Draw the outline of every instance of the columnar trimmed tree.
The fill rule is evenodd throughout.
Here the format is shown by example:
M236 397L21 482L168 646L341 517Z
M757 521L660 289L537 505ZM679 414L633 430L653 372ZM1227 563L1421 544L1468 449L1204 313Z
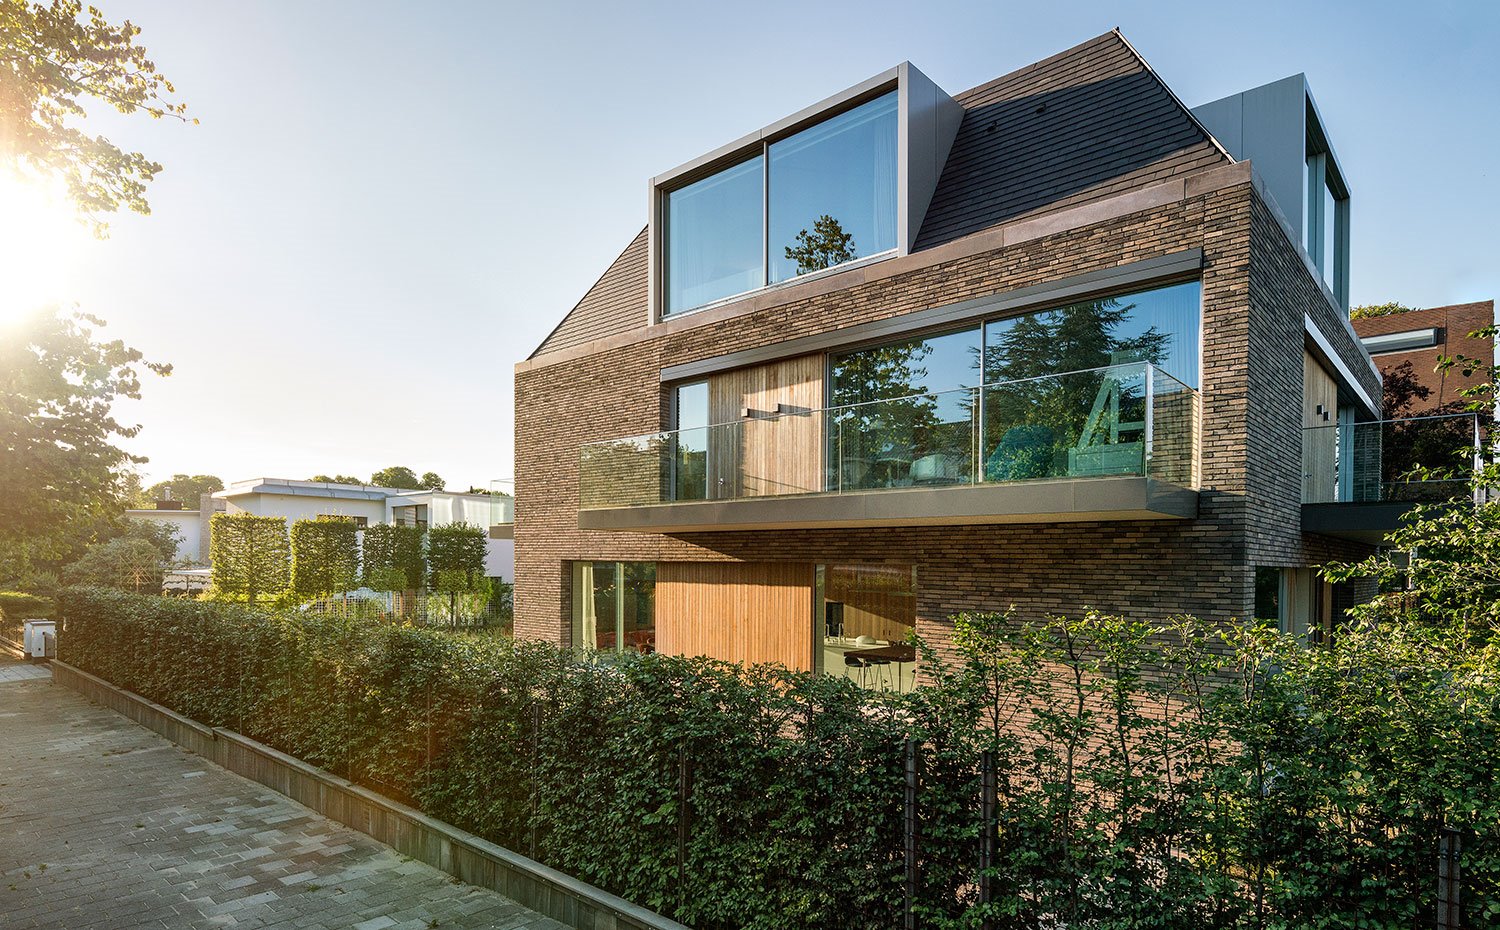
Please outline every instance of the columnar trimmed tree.
M366 528L363 543L363 583L378 590L415 589L423 586L426 574L426 565L423 547L424 530L420 527L388 524L377 524Z
M268 595L277 596L286 589L289 579L289 543L285 518L260 516L242 513L232 514L220 513L213 516L211 526L212 585L216 596L253 603Z
M359 576L359 555L356 523L352 519L335 517L297 520L291 526L291 589L298 597L304 599L353 588Z
M484 577L484 563L486 551L486 534L483 528L460 522L432 528L429 532L428 561L430 586L435 589L448 590L473 590Z

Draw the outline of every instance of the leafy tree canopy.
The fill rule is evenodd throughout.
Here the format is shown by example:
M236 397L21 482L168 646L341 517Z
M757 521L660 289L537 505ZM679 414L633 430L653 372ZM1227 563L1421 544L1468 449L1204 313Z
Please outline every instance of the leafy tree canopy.
M185 104L170 99L177 92L136 41L141 29L127 20L115 26L95 7L84 8L77 0L54 0L50 4L0 0L0 165L32 175L61 179L81 212L90 217L99 233L106 228L100 217L123 208L144 214L149 212L144 188L163 167L139 152L125 152L104 137L88 135L72 124L86 115L85 101L99 101L125 114L143 112L156 119L167 117L187 121Z
M155 593L161 590L164 560L159 549L149 540L133 536L124 536L90 547L78 561L66 567L63 572L63 580L70 584L98 585L143 593Z
M144 360L142 353L120 341L95 340L94 331L104 321L88 315L51 310L34 313L0 334L0 563L8 574L23 574L42 565L58 565L71 560L101 527L117 519L124 503L123 468L146 460L123 451L115 442L136 435L141 427L120 423L111 412L116 398L140 398L142 370L165 376L172 366Z
M357 477L346 475L335 475L317 474L309 478L308 481L339 484L348 484L361 485L365 483L363 480Z
M405 466L393 466L376 471L368 483L373 486L390 488L444 490L445 482L437 473L429 471L418 477L414 470Z
M188 509L198 506L202 494L223 490L224 484L220 478L212 475L196 475L174 474L171 479L154 484L143 492L143 504L166 498L166 493L170 491L172 500L183 502Z
M1418 309L1395 302L1388 302L1380 304L1360 305L1352 308L1349 315L1351 320L1379 317L1409 312Z

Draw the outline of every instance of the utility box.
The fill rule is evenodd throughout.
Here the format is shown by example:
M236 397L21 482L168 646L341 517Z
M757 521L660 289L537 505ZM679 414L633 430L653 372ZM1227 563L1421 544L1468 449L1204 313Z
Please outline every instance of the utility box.
M56 623L51 620L24 620L22 644L26 657L34 661L53 658L56 654Z

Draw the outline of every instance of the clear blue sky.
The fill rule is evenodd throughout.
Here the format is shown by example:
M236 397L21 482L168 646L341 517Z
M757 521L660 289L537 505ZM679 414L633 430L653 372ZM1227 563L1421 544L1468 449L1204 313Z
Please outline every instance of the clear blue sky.
M86 247L71 278L71 294L119 335L178 369L123 412L146 427L130 447L151 457L147 477L206 471L230 480L260 475L359 474L396 462L441 473L453 487L511 475L513 364L527 355L645 222L647 178L906 59L955 93L1118 26L1189 106L1305 70L1353 189L1353 296L1356 303L1394 300L1424 306L1496 296L1498 184L1500 2L1188 3L537 3L297 2L205 3L97 0L111 19L130 18L143 28L142 40L202 123L197 127L103 117L94 126L167 166L150 192L155 215L117 219L111 240Z

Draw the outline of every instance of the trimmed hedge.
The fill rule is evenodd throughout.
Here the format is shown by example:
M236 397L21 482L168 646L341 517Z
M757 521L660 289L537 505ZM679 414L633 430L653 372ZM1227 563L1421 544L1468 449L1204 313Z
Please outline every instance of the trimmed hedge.
M1467 926L1494 922L1500 900L1500 658L1423 632L1354 630L1315 650L1266 629L1218 631L1190 620L1168 630L1103 615L1029 625L991 614L955 618L956 662L923 658L936 683L905 695L865 692L846 679L650 654L607 665L580 663L549 646L90 589L63 593L63 659L202 722L227 727L420 807L426 812L703 930L739 927L889 928L903 923L906 747L919 745L917 914L921 926L1129 928L1411 927L1432 915L1439 827L1460 831ZM996 800L991 869L978 870L982 759L992 758Z
M358 530L352 518L335 517L329 518L320 517L315 519L301 519L292 523L290 531L290 586L292 593L302 600L352 589L357 585L359 578L359 557Z

